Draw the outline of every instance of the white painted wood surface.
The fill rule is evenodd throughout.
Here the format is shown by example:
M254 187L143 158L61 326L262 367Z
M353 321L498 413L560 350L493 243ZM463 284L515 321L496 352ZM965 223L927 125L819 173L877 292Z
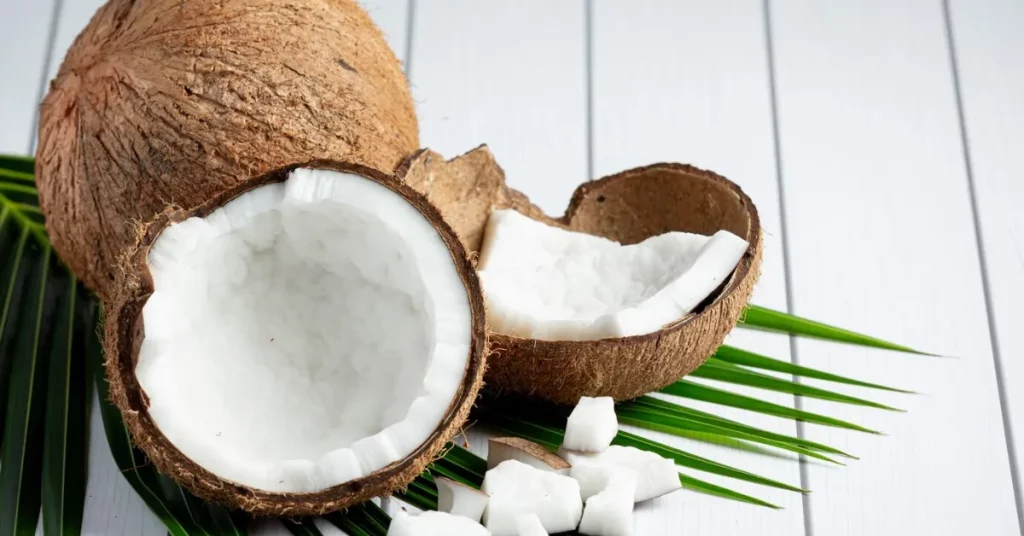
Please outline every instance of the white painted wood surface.
M890 437L873 437L808 426L806 436L860 455L862 459L842 470L809 465L808 484L814 491L808 513L813 533L830 535L895 534L1017 534L1018 526L987 323L941 3L930 1L825 3L809 0L772 3L771 26L774 49L782 178L794 313L954 356L951 360L918 358L802 340L796 346L800 363L919 390L921 397L870 395L910 411L903 415L804 400L804 408L879 427Z
M950 3L951 28L956 52L964 123L970 165L977 203L977 211L989 288L989 301L995 333L995 345L1001 365L1006 412L1019 475L1020 462L1024 457L1024 333L1021 327L1021 306L1024 302L1024 211L1019 202L1024 196L1024 50L1024 2L1012 0L956 1Z
M1010 428L1024 431L1024 338L1018 304L1024 303L1024 220L1017 202L1024 192L1018 164L1024 140L1024 5L1018 0L952 1L949 11L957 69L952 68L943 3L933 0L816 2L812 0L645 1L641 2L382 0L366 4L410 72L424 144L452 157L486 141L514 184L552 214L560 214L575 185L587 178L657 161L681 161L716 170L736 181L756 200L767 235L765 269L754 301L957 357L953 359L922 358L808 341L797 342L795 357L804 364L919 390L921 397L868 395L910 410L902 415L802 399L801 406L879 428L890 436L874 437L722 410L715 411L784 433L824 441L862 456L844 469L807 464L803 483L814 491L807 498L699 475L785 506L776 512L684 492L638 509L637 534L770 535L1020 534L1000 397L1005 398ZM65 51L100 1L94 0L0 1L0 32L7 46L0 57L0 152L24 153L32 147L34 112L44 73L54 74ZM164 530L115 469L94 414L85 524L87 534L164 534ZM659 439L787 483L801 483L799 464L744 454L658 435ZM729 342L777 357L790 357L786 338L739 331ZM955 86L958 78L970 166L965 162ZM284 528L274 522L260 527L260 534L280 534ZM991 306L997 353L992 350L987 311ZM975 229L970 170L980 226ZM759 394L792 405L792 398Z

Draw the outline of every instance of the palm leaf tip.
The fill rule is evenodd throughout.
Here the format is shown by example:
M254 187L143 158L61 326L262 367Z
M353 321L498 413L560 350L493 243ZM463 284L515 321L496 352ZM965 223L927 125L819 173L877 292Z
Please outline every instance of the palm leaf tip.
M933 357L940 357L936 354L922 351L903 345L790 314L754 305L748 305L740 321L740 326L815 338L837 342Z

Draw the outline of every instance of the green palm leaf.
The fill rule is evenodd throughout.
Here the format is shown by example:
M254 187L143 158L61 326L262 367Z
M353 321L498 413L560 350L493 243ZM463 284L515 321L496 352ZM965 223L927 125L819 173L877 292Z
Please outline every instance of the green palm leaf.
M811 386L801 384L792 380L782 379L749 370L737 365L720 361L706 363L690 374L694 377L698 377L768 390L830 401L894 411L904 411L875 402Z
M295 536L321 536L322 532L318 529L311 518L306 518L299 520L282 520L282 524Z
M47 359L52 347L52 321L58 309L60 282L51 281L51 264L53 256L49 246L30 241L22 244L19 270L27 274L26 286L14 290L20 295L14 303L19 313L10 317L17 329L5 331L4 335L14 337L9 344L10 374L6 388L6 416L0 464L0 535L27 534L35 533L41 504L42 452L45 417Z
M351 536L386 536L387 530L390 523L390 517L378 506L370 501L352 507L343 512L337 512L324 516L328 521ZM433 508L436 509L436 498Z
M754 305L749 304L738 326L784 333L870 347L931 356L936 355L866 335L800 317Z
M716 352L707 362L713 363L726 362L731 364L788 374L795 376L817 379L854 386L864 387L906 394L916 394L915 392L854 379L791 363L734 347L723 345Z
M842 420L764 401L754 398L699 384L686 380L680 380L662 389L663 393L722 405L783 418L876 434L881 434L874 430Z
M54 345L49 358L50 373L46 409L46 423L43 448L43 523L46 534L79 534L81 530L87 475L87 450L81 446L88 444L88 427L92 394L91 371L85 353L90 339L95 337L97 307L89 298L88 291L73 278L69 278L66 291L62 299L53 339Z
M743 435L734 437L756 442L760 439L791 445L803 449L828 453L854 459L855 457L845 452L821 443L811 441L801 438L771 432L695 409L686 407L649 396L643 396L633 401L620 404L616 410L620 417L625 413L638 409L649 410L709 426L709 434L713 429L715 434L727 435L731 432L736 432ZM643 427L646 423L635 424Z

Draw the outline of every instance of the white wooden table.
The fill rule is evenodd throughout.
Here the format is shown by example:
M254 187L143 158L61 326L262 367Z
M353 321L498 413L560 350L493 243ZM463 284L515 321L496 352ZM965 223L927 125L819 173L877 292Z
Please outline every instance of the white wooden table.
M681 161L716 170L741 184L758 205L768 237L764 271L755 302L958 358L930 359L748 332L736 333L732 342L783 359L921 391L918 397L869 395L910 410L895 414L775 395L772 400L879 427L889 435L881 438L728 411L730 417L830 444L861 456L844 469L751 455L658 435L660 439L770 477L809 487L814 493L804 496L727 482L785 507L777 512L683 491L639 507L637 534L762 535L1008 535L1021 533L1020 460L1024 452L1024 271L1024 0L903 0L553 1L396 0L367 2L408 71L420 117L423 144L452 157L486 141L512 182L551 213L560 213L577 182L655 161ZM33 153L36 105L70 44L100 0L0 0L0 152ZM162 534L166 532L116 471L94 414L85 528L88 534Z

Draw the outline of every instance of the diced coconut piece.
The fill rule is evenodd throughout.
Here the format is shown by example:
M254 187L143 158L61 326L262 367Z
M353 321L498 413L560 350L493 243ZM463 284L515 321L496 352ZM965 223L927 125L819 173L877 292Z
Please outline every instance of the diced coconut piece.
M518 536L548 536L548 532L544 528L540 520L536 514L531 513L517 516L516 521Z
M586 498L603 489L616 469L630 469L636 473L636 485L634 497L635 502L656 498L681 488L678 472L673 461L651 452L632 447L612 445L603 453L581 453L561 449L558 453L572 465L570 475L580 483L582 495Z
M478 523L464 517L436 511L426 511L416 516L410 515L404 511L399 511L392 521L387 532L387 536L487 536L491 534L487 529Z
M586 500L584 511L578 530L581 534L592 536L631 536L633 532L633 507L636 483L636 474L631 470L621 469L613 472L604 489Z
M488 496L481 491L466 485L444 477L435 477L435 481L438 491L438 510L447 513L468 518L479 523L488 502Z
M552 226L530 218L514 210L494 210L489 217L478 266L485 293L490 327L503 334L543 340L592 340L652 333L685 316L728 279L749 246L745 240L727 231L719 231L712 237L682 232L671 232L649 238L637 244L625 245L603 238Z
M489 438L488 445L487 466L489 471L509 459L518 461L539 469L568 475L570 464L556 454L536 443L525 439L514 437L502 437L498 438Z
M618 423L614 408L614 400L610 397L598 397L594 398L583 396L579 401L568 418L562 447L569 450L585 452L602 452L608 448L618 431Z
M517 536L518 528L516 520L518 516L531 513L536 515L546 531L552 533L568 531L576 528L581 518L583 506L577 482L570 477L536 468L516 460L507 460L485 474L482 489L490 498L483 516L484 525L496 536Z

